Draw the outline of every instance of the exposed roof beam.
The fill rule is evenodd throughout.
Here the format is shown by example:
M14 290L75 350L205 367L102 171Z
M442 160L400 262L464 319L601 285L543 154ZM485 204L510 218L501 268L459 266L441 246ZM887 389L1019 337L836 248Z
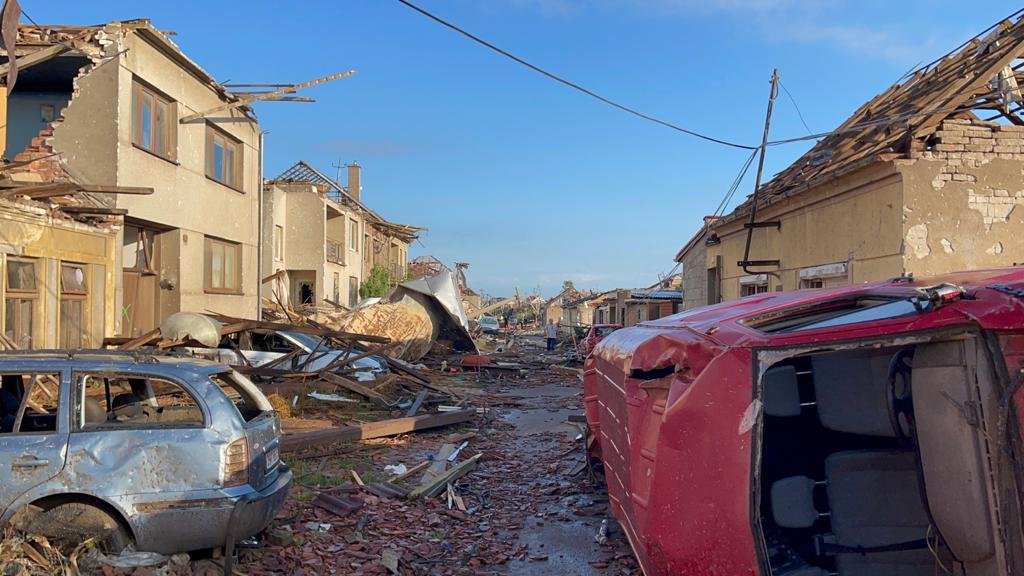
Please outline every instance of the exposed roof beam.
M217 113L247 105L259 101L270 100L276 97L293 93L297 90L352 76L357 71L352 70L301 83L292 85L272 91L254 95L240 96L237 101L226 103L208 110L182 117L179 122L186 123Z
M49 60L71 49L66 44L56 44L33 52L16 59L17 69L20 71ZM10 69L10 62L0 64L0 75L5 77Z

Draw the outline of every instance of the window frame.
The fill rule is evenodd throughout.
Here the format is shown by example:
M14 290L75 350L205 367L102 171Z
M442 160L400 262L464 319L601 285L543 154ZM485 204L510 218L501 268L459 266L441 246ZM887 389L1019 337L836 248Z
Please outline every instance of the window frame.
M58 335L60 348L81 348L89 346L90 342L88 327L89 309L89 292L90 276L89 265L82 263L59 261L58 266L58 278L60 283L58 295ZM65 334L63 304L67 302L76 302L80 303L81 318L79 323L81 330L78 346L71 346L64 339ZM64 283L64 267L73 267L81 269L84 277L82 283L83 288L81 291L75 290L66 290Z
M349 237L348 250L356 253L360 252L359 247L359 241L360 237L359 230L359 221L353 218L349 218L348 227Z
M31 316L29 324L28 344L27 348L31 349L35 343L38 324L40 293L42 287L40 283L40 258L27 258L8 256L3 260L3 299L4 303L3 314L3 329L6 336L7 327L10 320L7 310L8 301L28 300L30 304ZM11 262L30 263L33 268L33 281L35 285L34 291L11 288L10 284ZM20 346L22 345L17 336L12 332L10 339Z
M244 147L241 141L208 121L206 127L205 174L207 178L241 193L245 193L244 188ZM218 141L222 142L224 156L221 161L222 169L225 173L219 175L215 173L215 164L216 158L215 151ZM229 151L231 159L228 159Z
M173 163L177 163L177 140L178 118L176 101L137 78L133 78L131 106L131 144L136 148ZM148 146L142 140L143 126L143 101L146 96L152 99L149 128L152 145ZM163 125L161 129L159 117L161 105L165 107ZM163 150L158 149L161 143L165 146Z
M112 432L134 430L192 430L208 428L212 421L212 417L208 408L202 400L200 394L182 380L166 375L125 371L82 370L76 369L71 372L72 404L71 433ZM108 422L87 427L85 421L84 406L85 376L97 376L105 379L105 401L108 408L112 400L109 380L119 378L130 379L161 380L174 384L188 395L199 409L202 416L202 424L183 424L160 426L147 426L112 424Z
M273 260L280 262L284 260L284 227L280 225L275 224L273 230Z
M242 274L243 270L242 261L242 244L206 235L204 239L204 292L214 294L243 295L243 290ZM224 287L227 269L226 262L226 252L222 252L221 271L221 286L216 288L213 284L213 262L214 250L218 247L235 249L234 279L236 283L235 287Z
M62 374L60 370L55 371L7 370L0 375L18 375L31 377L27 383L23 392L23 396L20 401L11 432L0 433L0 438L16 436L38 436L61 434L62 410L61 396ZM49 375L56 384L56 409L54 430L45 430L23 432L18 430L24 422L24 417L28 407L28 400L41 379Z

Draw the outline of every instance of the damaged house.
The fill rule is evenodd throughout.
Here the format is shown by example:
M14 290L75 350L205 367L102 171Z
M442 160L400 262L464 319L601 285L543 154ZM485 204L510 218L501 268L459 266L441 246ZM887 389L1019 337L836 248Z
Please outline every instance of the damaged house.
M113 261L104 255L104 285L118 287L108 306L113 323L104 327L107 334L138 335L156 327L161 319L180 310L211 310L249 318L257 313L257 228L260 169L260 128L246 100L227 91L146 19L94 26L20 26L15 49L22 65L18 81L6 99L6 122L0 137L9 159L19 162L50 157L74 181L85 186L152 187L151 196L95 194L95 199L110 210L127 211L123 227L117 227ZM55 179L41 166L43 181Z
M859 108L850 118L731 213L709 224L701 249L683 250L677 259L706 250L705 264L686 271L688 292L692 283L706 286L705 304L769 291L836 286L905 275L928 276L956 270L1008 266L1022 261L1024 218L1024 118L1020 116L1022 96L1018 85L1024 60L1024 22L1003 21L959 49L914 72ZM756 202L756 217L751 223L751 212Z
M292 306L316 305L325 300L351 309L360 301L359 287L376 265L387 269L393 287L406 276L409 245L424 228L390 222L366 206L362 201L361 168L356 163L348 166L348 187L342 185L301 160L267 184L264 201L264 269L269 276L263 286L263 296Z

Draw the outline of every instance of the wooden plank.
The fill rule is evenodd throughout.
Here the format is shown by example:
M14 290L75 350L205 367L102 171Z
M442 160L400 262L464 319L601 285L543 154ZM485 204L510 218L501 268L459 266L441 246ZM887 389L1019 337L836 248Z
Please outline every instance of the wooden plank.
M368 399L377 401L384 404L388 404L387 398L375 391L361 384L330 372L321 372L317 375L325 381L355 393L363 396Z
M368 423L360 425L340 427L293 434L285 434L281 440L281 451L285 453L341 442L352 442L367 439L386 437L456 424L468 421L476 416L475 408L444 413L423 415L410 418L401 418Z
M435 455L431 465L421 478L420 485L425 485L444 472L447 468L448 458L456 449L456 445L451 443L444 443Z
M421 407L429 392L428 389L422 389L417 395L415 400L409 409L406 415L408 417L416 416L415 415Z
M80 206L63 206L60 210L66 213L71 214L98 215L108 215L123 216L128 214L128 210L123 208L110 208L102 207Z
M68 182L52 182L42 184L23 186L17 188L7 189L0 193L0 198L6 199L21 196L26 196L30 198L44 198L48 196L61 195L66 195L77 188L77 184Z
M325 328L317 328L294 324L250 320L213 313L206 314L216 320L225 324L233 324L241 322L251 322L254 329L259 329L297 332L325 337L337 338L343 340L356 340L373 343L387 343L392 342L389 338L378 336L330 330Z
M123 195L152 195L154 192L154 188L150 187L121 186L105 185L83 185L77 185L77 189L84 192L116 194Z
M439 494L451 482L463 476L474 469L483 454L479 453L474 456L460 463L432 480L429 484L418 486L409 493L409 498L428 497L433 497Z
M117 348L124 350L133 350L144 346L161 337L161 333L159 327L152 330L121 345Z
M408 478L412 477L414 475L427 469L433 462L429 460L426 460L406 470L407 471L388 480L389 483L395 483L403 481Z

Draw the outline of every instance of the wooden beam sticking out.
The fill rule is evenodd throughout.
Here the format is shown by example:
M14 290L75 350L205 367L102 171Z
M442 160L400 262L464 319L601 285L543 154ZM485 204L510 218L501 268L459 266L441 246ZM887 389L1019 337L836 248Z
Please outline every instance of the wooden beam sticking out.
M90 185L78 185L77 188L83 192L102 193L129 195L150 195L154 193L154 188L148 187L120 186Z
M449 483L463 476L475 468L477 463L484 454L479 453L474 456L462 462L436 477L430 483L419 486L409 493L409 498L426 497L433 497L441 493Z
M128 210L123 208L112 208L85 206L61 206L61 211L70 214L97 215L104 215L123 216L128 214Z
M184 116L178 121L181 123L187 123L207 116L215 113L233 109L263 100L268 100L275 97L293 93L297 90L333 81L351 76L355 74L356 70L349 70L349 71L331 75L305 82L288 86L272 91L254 95L241 96L238 101L226 103L210 109L197 113Z
M475 417L476 410L472 408L450 412L424 415L411 418L402 418L366 423L361 425L340 427L286 435L281 438L281 453L295 452L302 449L342 442L353 442L361 440L391 436L450 425L468 421Z
M66 195L77 188L77 184L66 182L59 182L55 183L47 183L35 185L31 185L8 189L0 192L0 198L6 199L21 196L26 196L33 199L53 196Z
M65 52L70 50L70 46L63 44L56 44L51 46L41 49L25 55L15 60L19 72L37 64L47 61ZM10 68L10 62L0 64L0 75L5 78Z

